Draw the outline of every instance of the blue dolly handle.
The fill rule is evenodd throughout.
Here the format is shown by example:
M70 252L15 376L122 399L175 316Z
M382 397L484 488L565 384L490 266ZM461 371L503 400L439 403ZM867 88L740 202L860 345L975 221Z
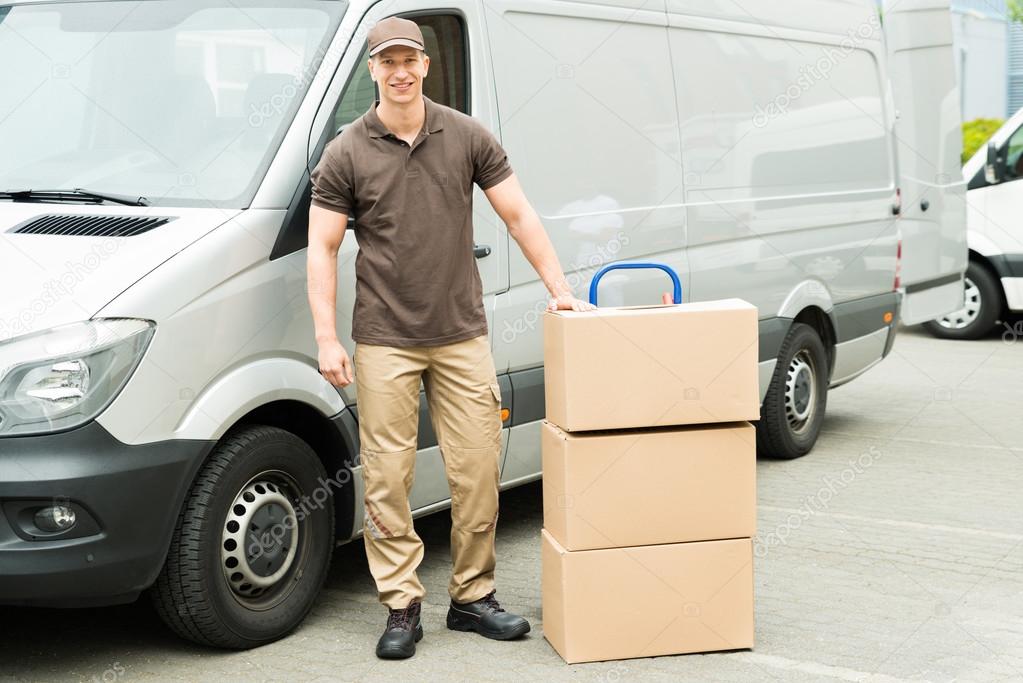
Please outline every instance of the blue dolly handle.
M650 262L621 262L610 264L604 267L595 274L591 282L589 290L589 300L591 304L597 305L597 291L600 278L606 273L612 270L619 269L659 269L664 271L671 278L673 285L673 303L678 304L682 303L682 290L680 280L676 272L669 265Z

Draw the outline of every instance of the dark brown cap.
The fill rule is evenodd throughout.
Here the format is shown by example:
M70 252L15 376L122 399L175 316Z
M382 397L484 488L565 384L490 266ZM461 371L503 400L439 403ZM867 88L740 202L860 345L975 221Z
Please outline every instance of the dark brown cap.
M377 22L369 32L368 37L369 55L372 56L389 46L400 45L411 47L421 50L425 50L425 42L421 31L418 25L410 20L392 16Z

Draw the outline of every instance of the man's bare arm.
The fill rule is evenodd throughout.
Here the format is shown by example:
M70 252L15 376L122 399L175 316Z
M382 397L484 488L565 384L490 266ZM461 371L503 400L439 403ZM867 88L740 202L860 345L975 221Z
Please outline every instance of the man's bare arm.
M544 283L552 297L548 308L555 309L592 310L594 306L588 302L575 298L565 277L554 248L538 215L526 197L516 176L513 172L509 177L484 192L494 209L507 226L509 233L516 241L525 256Z
M313 205L310 209L307 256L307 290L313 319L315 335L319 350L319 369L326 379L336 386L344 386L352 382L351 364L347 353L341 345L336 333L336 301L338 253L347 227L348 215Z

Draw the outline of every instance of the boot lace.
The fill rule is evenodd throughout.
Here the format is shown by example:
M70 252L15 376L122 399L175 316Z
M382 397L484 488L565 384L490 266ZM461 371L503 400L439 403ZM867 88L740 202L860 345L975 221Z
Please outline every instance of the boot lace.
M491 610L495 612L503 612L505 611L498 602L495 596L496 591L492 591L481 599L486 606Z
M393 609L389 611L387 626L387 630L395 629L406 630L412 630L414 619L419 611L419 604L415 602L403 609Z

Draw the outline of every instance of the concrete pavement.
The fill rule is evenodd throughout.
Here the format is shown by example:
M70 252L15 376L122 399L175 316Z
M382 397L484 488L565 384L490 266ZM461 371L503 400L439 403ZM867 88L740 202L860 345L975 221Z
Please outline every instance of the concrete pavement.
M522 642L497 642L444 629L449 525L445 512L416 522L428 549L420 573L429 593L424 604L425 637L412 661L379 661L372 651L387 614L377 603L361 542L338 548L323 597L303 626L289 638L254 651L238 653L202 649L180 641L164 629L145 601L126 607L71 611L1 608L0 681L386 681L401 680L548 681L753 681L1023 681L1023 445L1018 437L1023 413L1023 339L1005 329L980 342L941 342L919 331L902 329L891 356L861 378L830 393L826 426L811 455L792 462L761 461L758 466L759 532L756 544L756 648L752 651L566 665L541 636L539 538L542 515L539 483L504 493L498 532L498 599L533 622L533 632Z

